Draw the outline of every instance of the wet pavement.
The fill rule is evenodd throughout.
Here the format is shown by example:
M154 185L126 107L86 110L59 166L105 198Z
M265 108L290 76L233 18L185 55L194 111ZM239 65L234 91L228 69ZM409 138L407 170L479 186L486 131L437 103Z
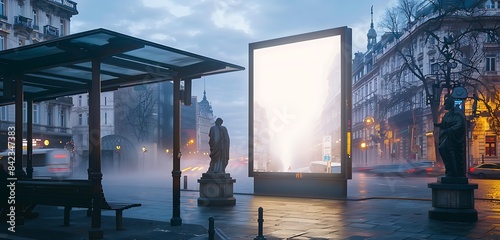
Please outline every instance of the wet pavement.
M169 226L172 210L171 189L151 186L145 187L138 184L134 186L123 179L104 184L105 193L108 199L118 196L125 195L128 202L141 202L143 206L123 211L123 220L124 230L119 231L115 230L115 211L103 211L102 224L105 239L208 239L208 217L214 217L216 239L254 239L258 237L258 208L263 207L263 236L267 239L454 239L500 239L500 200L477 198L475 204L479 220L471 223L430 220L427 214L431 208L430 189L418 187L407 191L414 193L396 197L390 195L389 191L397 191L399 187L410 188L412 181L417 181L417 185L426 183L426 179L411 180L407 179L381 179L381 183L385 182L395 188L377 195L369 194L370 185L356 184L349 193L349 199L319 199L257 196L247 193L235 194L236 206L228 207L203 207L196 205L199 194L196 190L185 190L181 192L181 210L182 226ZM0 226L0 239L26 240L33 239L87 239L92 218L87 217L85 209L74 209L71 214L71 226L63 226L63 210L59 207L40 206L35 209L41 214L37 219L26 219L25 225L16 227L16 233L10 233L5 223ZM131 187L139 190L129 195L124 194L126 189Z

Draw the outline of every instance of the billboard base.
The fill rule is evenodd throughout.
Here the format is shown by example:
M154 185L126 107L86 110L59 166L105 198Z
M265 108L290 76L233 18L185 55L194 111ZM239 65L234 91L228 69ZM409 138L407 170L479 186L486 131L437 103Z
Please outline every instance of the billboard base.
M326 198L347 198L347 179L337 178L295 178L260 176L254 176L254 195L276 196L297 197Z

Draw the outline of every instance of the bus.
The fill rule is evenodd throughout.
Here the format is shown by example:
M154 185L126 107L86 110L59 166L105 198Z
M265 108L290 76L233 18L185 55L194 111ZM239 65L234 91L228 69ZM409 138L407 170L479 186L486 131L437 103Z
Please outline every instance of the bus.
M71 153L64 149L54 148L48 148L44 149L33 149L32 153L33 153L32 161L33 171L33 178L40 178L61 179L70 177L72 173L72 167L70 155ZM13 155L12 151L7 151L0 153L0 162L4 167L7 172L8 166L9 152L12 157ZM23 170L27 173L27 152L23 150ZM17 156L15 159L18 160Z

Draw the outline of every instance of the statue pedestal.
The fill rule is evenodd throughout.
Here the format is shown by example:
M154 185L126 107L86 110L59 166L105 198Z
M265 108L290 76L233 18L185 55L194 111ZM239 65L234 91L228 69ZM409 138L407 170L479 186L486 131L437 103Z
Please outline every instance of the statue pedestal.
M219 174L213 173L203 173L201 178L197 180L200 185L200 196L198 199L198 206L233 206L236 204L236 200L233 196L233 184L237 181L231 178L229 173L223 173Z
M450 221L469 222L477 221L478 217L478 214L474 207L474 190L478 188L478 184L472 184L468 183L468 179L465 177L439 177L437 182L428 184L428 187L432 189L432 205L433 209L429 210L428 215L430 219Z

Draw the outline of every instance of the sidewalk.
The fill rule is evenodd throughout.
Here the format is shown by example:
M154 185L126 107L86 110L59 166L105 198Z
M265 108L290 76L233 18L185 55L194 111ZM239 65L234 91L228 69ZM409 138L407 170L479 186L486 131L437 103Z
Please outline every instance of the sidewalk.
M235 207L197 207L198 191L181 191L181 217L184 225L176 227L170 226L171 204L145 204L141 207L124 211L124 231L115 231L114 211L103 211L102 224L105 239L207 239L208 218L213 215L218 239L254 239L258 233L257 213L259 206L264 208L264 225L263 232L266 239L420 239L500 239L500 201L476 200L476 209L479 213L479 220L474 223L446 222L428 219L427 212L431 207L430 199L395 198L385 198L381 197L339 200L274 197L256 196L249 194L235 194L237 201ZM63 227L63 208L43 206L35 208L41 215L36 219L30 219L22 226L17 226L15 234L10 234L5 223L0 226L0 239L24 240L35 239L87 239L91 219L85 215L85 210L74 209L71 213L71 226Z

